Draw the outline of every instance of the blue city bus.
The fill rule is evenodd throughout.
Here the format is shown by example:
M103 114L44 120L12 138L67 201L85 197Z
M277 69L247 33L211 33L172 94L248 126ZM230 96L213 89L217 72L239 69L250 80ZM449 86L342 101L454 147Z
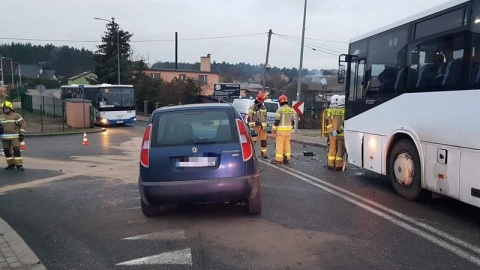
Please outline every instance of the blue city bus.
M134 89L132 85L121 85L102 84L98 85L69 85L61 87L62 96L62 100L73 98L85 99L91 101L93 109L95 124L105 126L122 125L136 122L135 100L134 95Z

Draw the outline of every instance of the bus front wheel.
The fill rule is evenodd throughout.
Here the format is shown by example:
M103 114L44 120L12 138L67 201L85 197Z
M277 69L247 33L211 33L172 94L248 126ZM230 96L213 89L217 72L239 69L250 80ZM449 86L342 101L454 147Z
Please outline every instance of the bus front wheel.
M418 152L412 141L406 139L402 139L395 144L390 155L389 164L390 176L392 184L396 192L403 197L409 200L419 200L427 197L428 192L421 187L421 164Z

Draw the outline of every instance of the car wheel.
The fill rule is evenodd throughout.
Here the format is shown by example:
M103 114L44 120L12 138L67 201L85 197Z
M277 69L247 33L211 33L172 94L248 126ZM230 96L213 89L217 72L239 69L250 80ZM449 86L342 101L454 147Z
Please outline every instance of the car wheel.
M412 141L404 139L402 139L395 144L392 150L389 161L389 171L392 184L396 192L403 197L409 200L418 200L427 198L428 192L421 187L421 164L418 152Z
M261 212L261 189L259 189L256 194L254 198L248 199L248 207L249 213L254 214L260 214Z
M143 202L143 200L141 200L141 209L143 214L147 217L152 217L156 216L160 214L160 207L156 205L148 205Z

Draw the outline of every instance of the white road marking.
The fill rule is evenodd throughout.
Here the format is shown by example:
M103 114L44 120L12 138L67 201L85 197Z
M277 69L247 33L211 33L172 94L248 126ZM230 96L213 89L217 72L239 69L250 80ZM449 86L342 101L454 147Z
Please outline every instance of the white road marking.
M116 264L118 266L124 266L147 265L158 265L171 264L188 265L192 266L192 256L190 247L185 249L169 252L162 253L162 254L145 257L124 262Z
M480 266L480 258L428 232L433 233L469 250L480 255L480 248L464 241L445 232L418 221L394 210L372 201L332 184L320 179L297 170L289 168L290 169L283 168L277 165L273 165L265 161L260 160L260 162L273 168L277 169L312 185L322 189L331 194L343 199L360 207L403 228L412 233L416 234L421 237L477 265ZM424 231L409 224L404 221L407 221L429 232ZM380 209L388 213L381 212Z
M185 234L183 230L165 230L165 231L148 234L134 236L132 237L123 238L122 240L184 240L185 238Z

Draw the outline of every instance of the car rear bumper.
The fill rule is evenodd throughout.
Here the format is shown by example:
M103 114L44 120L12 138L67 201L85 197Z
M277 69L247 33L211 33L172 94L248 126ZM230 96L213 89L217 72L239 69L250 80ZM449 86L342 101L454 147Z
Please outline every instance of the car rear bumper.
M207 203L232 201L253 198L256 194L260 187L259 173L249 176L217 179L201 180L178 181L164 182L143 182L139 179L139 189L142 200L147 204L167 204L190 203Z

